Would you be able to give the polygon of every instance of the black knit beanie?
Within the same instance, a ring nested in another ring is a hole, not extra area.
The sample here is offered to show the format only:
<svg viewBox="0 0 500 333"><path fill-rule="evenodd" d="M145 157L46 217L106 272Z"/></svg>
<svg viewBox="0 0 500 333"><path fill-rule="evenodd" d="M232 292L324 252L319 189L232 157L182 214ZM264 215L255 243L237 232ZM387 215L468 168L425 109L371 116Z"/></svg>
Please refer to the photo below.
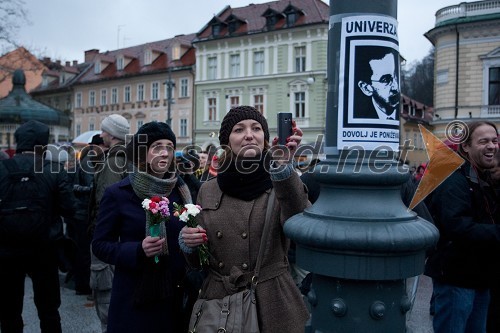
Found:
<svg viewBox="0 0 500 333"><path fill-rule="evenodd" d="M251 119L255 120L261 124L263 129L266 141L269 142L270 137L269 132L267 121L264 116L253 107L251 106L239 106L231 109L225 116L221 124L221 127L219 133L219 140L221 145L229 145L229 137L234 126L235 125L242 120Z"/></svg>
<svg viewBox="0 0 500 333"><path fill-rule="evenodd" d="M139 144L143 145L146 144L148 149L152 143L158 140L166 139L172 141L175 149L176 145L176 137L174 133L168 124L163 122L154 121L142 125L134 136L134 141L136 145Z"/></svg>
<svg viewBox="0 0 500 333"><path fill-rule="evenodd" d="M138 149L142 146L146 146L148 150L152 143L158 140L166 139L172 141L175 150L176 144L176 137L168 124L161 122L154 121L142 125L132 139L127 146L127 155L130 160L136 164L138 158L139 161L144 161L147 157L142 155L145 153L144 149Z"/></svg>

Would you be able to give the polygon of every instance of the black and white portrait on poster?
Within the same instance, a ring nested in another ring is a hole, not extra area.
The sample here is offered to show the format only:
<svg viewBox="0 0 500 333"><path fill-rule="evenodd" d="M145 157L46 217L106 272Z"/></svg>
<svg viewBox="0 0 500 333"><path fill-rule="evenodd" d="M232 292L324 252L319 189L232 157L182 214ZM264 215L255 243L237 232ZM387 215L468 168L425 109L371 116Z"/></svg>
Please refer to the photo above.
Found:
<svg viewBox="0 0 500 333"><path fill-rule="evenodd" d="M396 19L387 16L369 15L342 18L339 76L339 117L338 145L340 149L347 149L354 146L368 150L385 149L389 147L396 152L399 148L399 119L401 92L400 87L400 67L399 50Z"/></svg>

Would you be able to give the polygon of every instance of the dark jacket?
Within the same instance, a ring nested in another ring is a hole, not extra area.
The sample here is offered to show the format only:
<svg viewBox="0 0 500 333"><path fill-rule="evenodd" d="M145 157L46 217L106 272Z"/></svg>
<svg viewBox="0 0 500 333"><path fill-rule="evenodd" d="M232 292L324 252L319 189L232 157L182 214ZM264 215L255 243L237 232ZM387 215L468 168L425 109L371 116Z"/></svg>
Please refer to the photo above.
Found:
<svg viewBox="0 0 500 333"><path fill-rule="evenodd" d="M439 186L430 197L428 201L428 208L440 233L440 238L436 247L426 262L425 274L443 283L465 288L481 288L488 287L500 258L499 246L500 242L500 235L499 214L493 189L478 176L467 161L461 168L456 171Z"/></svg>
<svg viewBox="0 0 500 333"><path fill-rule="evenodd" d="M42 156L31 153L16 154L13 158L21 169L26 170L36 170L35 174L35 178L38 184L39 195L45 200L44 205L45 209L34 214L42 214L46 216L48 221L56 221L61 216L69 218L74 215L74 200L72 185L69 184L66 172L59 163L44 160ZM0 243L0 256L15 256L28 254L38 250L36 247L32 248L27 244L19 244L19 247L7 246ZM8 171L4 165L0 162L0 189L6 189L8 180Z"/></svg>
<svg viewBox="0 0 500 333"><path fill-rule="evenodd" d="M92 233L95 225L100 204L100 201L107 187L120 181L127 176L127 171L130 170L130 164L127 159L126 154L126 149L124 145L118 144L109 149L106 153L106 157L102 162L98 162L94 164L95 171L89 205L89 216L90 232Z"/></svg>
<svg viewBox="0 0 500 333"><path fill-rule="evenodd" d="M88 155L81 159L77 165L76 171L74 176L73 187L76 200L76 208L75 219L87 222L88 220L88 210L90 199L91 190L93 185L93 179L94 171L90 159Z"/></svg>
<svg viewBox="0 0 500 333"><path fill-rule="evenodd" d="M103 261L109 264L115 265L113 284L108 320L108 332L159 332L164 333L181 331L174 327L181 322L179 312L182 307L182 302L174 301L173 297L163 301L139 308L133 305L133 296L137 286L141 281L143 266L146 257L142 248L142 242L145 237L146 215L141 205L141 201L134 192L128 177L118 183L112 185L107 188L101 201L92 247L94 254ZM186 263L178 244L178 235L184 224L172 215L167 225L167 239L169 251L168 260L168 269L173 275L171 281L174 285L172 289L182 281L185 275ZM176 187L168 197L170 203L169 208L173 213L173 202L184 204Z"/></svg>

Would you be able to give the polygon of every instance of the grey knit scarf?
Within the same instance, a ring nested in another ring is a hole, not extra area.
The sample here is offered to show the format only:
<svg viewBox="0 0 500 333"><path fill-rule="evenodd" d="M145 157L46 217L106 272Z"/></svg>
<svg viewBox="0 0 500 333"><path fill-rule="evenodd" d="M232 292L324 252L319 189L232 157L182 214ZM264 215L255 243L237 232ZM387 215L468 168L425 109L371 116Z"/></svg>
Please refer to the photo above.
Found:
<svg viewBox="0 0 500 333"><path fill-rule="evenodd" d="M171 174L169 179L161 179L144 172L139 172L135 167L133 171L129 176L132 187L136 195L142 200L155 196L166 197L172 192L177 182L177 177L175 174ZM168 255L168 245L166 240L166 229L165 224L161 224L160 233L160 238L165 238L165 241L162 248L161 255ZM148 214L146 214L146 228L145 226L146 236L150 236L150 222L148 218Z"/></svg>

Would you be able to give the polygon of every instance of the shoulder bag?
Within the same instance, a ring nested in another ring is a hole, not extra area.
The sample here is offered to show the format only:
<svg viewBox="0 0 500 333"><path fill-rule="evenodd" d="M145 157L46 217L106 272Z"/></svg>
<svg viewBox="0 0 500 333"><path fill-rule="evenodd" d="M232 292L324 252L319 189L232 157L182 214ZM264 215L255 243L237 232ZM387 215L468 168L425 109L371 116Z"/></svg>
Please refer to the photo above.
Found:
<svg viewBox="0 0 500 333"><path fill-rule="evenodd" d="M258 278L261 265L271 226L270 219L274 204L275 193L273 188L270 194L266 214L264 227L254 272L250 286L244 290L234 294L226 296L221 299L198 299L193 308L189 326L189 333L259 333L258 315L255 292L258 282Z"/></svg>

